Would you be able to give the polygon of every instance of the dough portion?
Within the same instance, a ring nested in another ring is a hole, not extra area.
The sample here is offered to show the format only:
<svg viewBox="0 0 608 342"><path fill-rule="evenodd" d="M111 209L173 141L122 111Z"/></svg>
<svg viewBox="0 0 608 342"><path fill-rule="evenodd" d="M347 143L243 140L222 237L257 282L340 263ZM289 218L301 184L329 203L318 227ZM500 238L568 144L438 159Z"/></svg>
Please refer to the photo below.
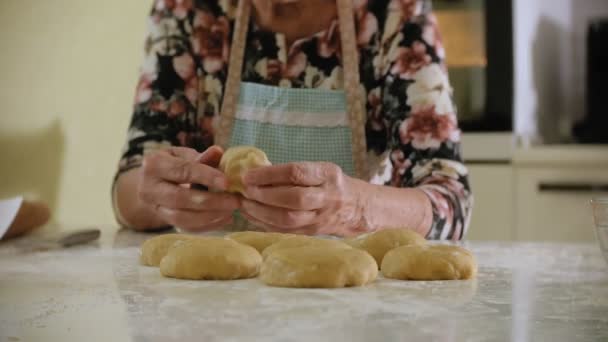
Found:
<svg viewBox="0 0 608 342"><path fill-rule="evenodd" d="M244 191L244 187L242 183L242 176L247 170L264 166L268 166L272 165L263 151L253 146L237 146L229 148L225 151L220 161L219 168L227 177L229 181L228 192L243 193Z"/></svg>
<svg viewBox="0 0 608 342"><path fill-rule="evenodd" d="M231 240L218 237L200 237L198 238L178 242L171 246L167 254L160 263L160 271L163 276L182 279L201 280L226 280L250 278L258 275L262 260L260 255L255 248Z"/></svg>
<svg viewBox="0 0 608 342"><path fill-rule="evenodd" d="M163 234L147 240L142 244L140 251L140 263L143 265L158 267L162 259L173 244L180 241L197 238L193 236L182 234Z"/></svg>
<svg viewBox="0 0 608 342"><path fill-rule="evenodd" d="M354 238L345 240L345 242L355 248L363 249L372 255L378 264L381 265L383 258L387 252L397 247L407 245L426 245L426 240L421 235L413 231L405 229L396 229L391 228L387 229L384 229L371 233L361 235Z"/></svg>
<svg viewBox="0 0 608 342"><path fill-rule="evenodd" d="M381 271L384 276L388 278L407 280L449 280L470 279L475 277L477 272L477 265L474 257L471 252L459 246L441 245L410 245L396 248L388 252L385 256L381 266Z"/></svg>
<svg viewBox="0 0 608 342"><path fill-rule="evenodd" d="M229 234L225 237L234 240L240 243L248 245L254 248L261 253L269 246L277 242L287 238L295 236L294 234L288 234L272 232L242 231L244 232L237 232Z"/></svg>
<svg viewBox="0 0 608 342"><path fill-rule="evenodd" d="M289 249L307 246L311 246L321 248L353 249L352 247L340 240L321 239L303 235L294 235L294 236L283 239L274 244L273 244L268 247L263 251L262 255L264 259L274 252L285 249Z"/></svg>
<svg viewBox="0 0 608 342"><path fill-rule="evenodd" d="M310 288L335 288L365 285L375 280L378 273L378 267L374 259L366 252L358 249L308 245L301 247L280 249L275 251L267 256L262 265L260 274L260 278L266 285L281 287Z"/></svg>

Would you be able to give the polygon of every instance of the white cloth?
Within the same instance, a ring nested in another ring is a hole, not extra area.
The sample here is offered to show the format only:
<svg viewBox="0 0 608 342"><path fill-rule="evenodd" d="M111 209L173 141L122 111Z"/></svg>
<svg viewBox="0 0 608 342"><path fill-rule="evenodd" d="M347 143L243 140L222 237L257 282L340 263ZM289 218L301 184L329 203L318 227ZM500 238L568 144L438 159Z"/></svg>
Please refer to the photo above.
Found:
<svg viewBox="0 0 608 342"><path fill-rule="evenodd" d="M4 236L13 222L21 206L23 201L23 197L19 196L19 197L12 198L0 201L0 239Z"/></svg>

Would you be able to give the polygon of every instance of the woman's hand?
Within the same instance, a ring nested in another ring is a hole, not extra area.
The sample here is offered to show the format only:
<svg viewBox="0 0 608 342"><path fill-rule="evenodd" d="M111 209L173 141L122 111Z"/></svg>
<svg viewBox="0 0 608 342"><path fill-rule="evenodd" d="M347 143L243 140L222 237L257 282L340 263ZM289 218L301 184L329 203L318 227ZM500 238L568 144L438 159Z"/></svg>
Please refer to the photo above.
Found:
<svg viewBox="0 0 608 342"><path fill-rule="evenodd" d="M337 165L324 162L298 162L254 169L249 171L244 175L243 180L246 187L244 195L246 199L242 199L242 214L253 223L259 225L268 230L312 235L319 234L330 234L346 236L360 233L367 229L364 219L361 197L361 183L366 184L345 175Z"/></svg>
<svg viewBox="0 0 608 342"><path fill-rule="evenodd" d="M171 147L145 156L143 163L141 181L138 188L139 199L152 208L154 213L165 223L190 231L206 231L219 228L232 221L232 212L239 207L239 199L234 195L226 193L217 193L197 190L190 188L190 184L201 184L212 190L224 191L227 187L227 180L224 174L216 168L223 153L222 149L214 146L199 154L194 149L179 147Z"/></svg>

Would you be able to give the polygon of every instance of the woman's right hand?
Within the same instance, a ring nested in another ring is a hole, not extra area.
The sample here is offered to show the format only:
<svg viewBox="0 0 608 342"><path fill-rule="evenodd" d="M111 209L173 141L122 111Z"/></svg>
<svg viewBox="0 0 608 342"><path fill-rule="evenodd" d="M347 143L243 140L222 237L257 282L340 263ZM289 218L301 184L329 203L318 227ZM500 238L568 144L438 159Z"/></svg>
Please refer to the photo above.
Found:
<svg viewBox="0 0 608 342"><path fill-rule="evenodd" d="M146 155L143 161L141 181L138 188L139 199L151 207L160 220L167 224L189 231L198 232L218 229L232 221L232 212L240 207L240 200L234 194L197 190L191 188L191 184L201 184L212 190L223 191L227 190L227 179L223 173L217 169L223 150L219 147L213 146L200 154L193 149L182 147L171 147Z"/></svg>

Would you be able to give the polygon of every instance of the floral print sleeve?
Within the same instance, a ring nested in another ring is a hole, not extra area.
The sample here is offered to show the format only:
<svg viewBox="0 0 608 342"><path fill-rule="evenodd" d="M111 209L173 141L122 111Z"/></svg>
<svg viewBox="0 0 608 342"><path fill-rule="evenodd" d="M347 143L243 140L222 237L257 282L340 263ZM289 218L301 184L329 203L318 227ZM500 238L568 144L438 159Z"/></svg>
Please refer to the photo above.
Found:
<svg viewBox="0 0 608 342"><path fill-rule="evenodd" d="M395 0L389 3L376 63L376 75L380 78L379 87L369 94L381 93L381 100L377 100L381 110L375 109L371 111L368 123L368 140L374 140L382 130L388 137L388 147L392 169L390 185L401 187L415 187L425 192L431 202L433 211L433 223L428 235L428 239L444 239L461 240L465 235L472 207L472 196L468 182L468 173L460 155L460 131L457 124L456 111L451 98L451 89L443 62L444 52L440 39L435 18L431 11L429 1ZM378 149L378 144L372 144Z"/></svg>
<svg viewBox="0 0 608 342"><path fill-rule="evenodd" d="M129 129L127 142L119 166L119 173L140 165L143 156L146 152L167 146L187 146L202 151L213 144L212 120L219 112L220 102L229 50L230 21L220 5L213 1L202 1L195 7L191 1L181 0L156 0L148 20L148 34L145 45L145 56L135 97L134 110Z"/></svg>
<svg viewBox="0 0 608 342"><path fill-rule="evenodd" d="M387 186L419 188L427 195L433 206L433 223L428 239L462 239L466 231L472 204L472 197L467 179L467 172L460 155L460 134L446 70L443 64L444 53L429 0L353 0L360 58L361 81L366 91L368 115L366 130L368 149L385 162L383 176L373 180ZM187 146L201 151L213 144L213 121L219 114L230 48L231 31L238 0L155 0L149 19L149 27L144 59L126 144L119 166L119 173L139 166L145 152L166 146ZM249 30L242 77L243 81L283 87L329 89L342 89L342 78L340 39L337 19L324 30L286 46L283 35L262 30L253 22Z"/></svg>

